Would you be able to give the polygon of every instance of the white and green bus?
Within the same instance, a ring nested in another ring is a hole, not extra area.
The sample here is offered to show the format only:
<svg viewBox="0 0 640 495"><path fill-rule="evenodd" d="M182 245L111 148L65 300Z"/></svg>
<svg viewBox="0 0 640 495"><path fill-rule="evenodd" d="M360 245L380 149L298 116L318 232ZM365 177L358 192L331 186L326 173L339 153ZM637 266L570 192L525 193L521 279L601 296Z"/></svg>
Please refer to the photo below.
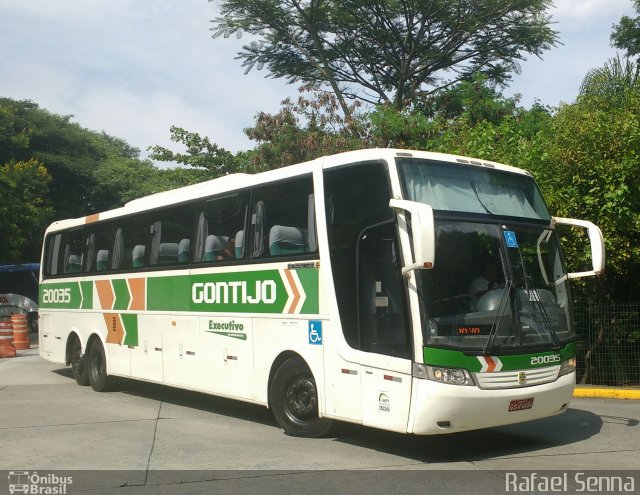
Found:
<svg viewBox="0 0 640 495"><path fill-rule="evenodd" d="M255 175L237 174L131 201L122 208L53 224L47 229L41 263L40 308L40 351L43 359L71 366L77 383L108 391L116 377L127 377L266 405L287 434L312 437L326 434L335 420L411 434L441 434L521 422L563 413L571 399L575 381L576 350L569 285L570 278L600 274L605 266L601 231L589 222L551 217L532 176L523 170L482 160L418 151L374 149L339 154ZM556 229L559 223L587 229L592 253L592 267L581 273L567 273Z"/></svg>

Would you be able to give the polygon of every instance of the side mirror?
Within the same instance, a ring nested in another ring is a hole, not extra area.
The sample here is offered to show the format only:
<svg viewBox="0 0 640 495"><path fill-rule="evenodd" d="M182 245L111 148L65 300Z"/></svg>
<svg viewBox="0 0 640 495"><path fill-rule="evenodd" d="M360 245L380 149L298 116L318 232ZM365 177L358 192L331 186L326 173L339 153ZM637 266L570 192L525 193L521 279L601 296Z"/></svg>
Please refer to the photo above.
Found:
<svg viewBox="0 0 640 495"><path fill-rule="evenodd" d="M568 273L567 278L570 279L599 275L604 272L605 264L605 251L604 242L601 230L594 224L588 221L567 218L553 217L552 224L557 225L565 225L581 227L587 229L590 242L592 262L592 271Z"/></svg>
<svg viewBox="0 0 640 495"><path fill-rule="evenodd" d="M431 206L424 204L405 200L391 199L389 205L394 211L403 211L409 213L411 217L412 244L414 256L413 263L409 264L402 268L402 273L405 274L412 270L421 269L429 269L433 268L435 261L435 232L433 212Z"/></svg>

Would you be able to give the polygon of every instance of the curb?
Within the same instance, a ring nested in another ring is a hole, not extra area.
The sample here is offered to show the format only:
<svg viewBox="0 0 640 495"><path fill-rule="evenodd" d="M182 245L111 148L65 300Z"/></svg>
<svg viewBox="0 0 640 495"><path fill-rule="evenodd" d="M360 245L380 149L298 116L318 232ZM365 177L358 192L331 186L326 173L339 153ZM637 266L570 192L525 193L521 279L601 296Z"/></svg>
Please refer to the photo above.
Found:
<svg viewBox="0 0 640 495"><path fill-rule="evenodd" d="M576 387L574 391L573 397L582 398L605 398L629 400L640 400L640 389L626 389L614 388L592 387Z"/></svg>

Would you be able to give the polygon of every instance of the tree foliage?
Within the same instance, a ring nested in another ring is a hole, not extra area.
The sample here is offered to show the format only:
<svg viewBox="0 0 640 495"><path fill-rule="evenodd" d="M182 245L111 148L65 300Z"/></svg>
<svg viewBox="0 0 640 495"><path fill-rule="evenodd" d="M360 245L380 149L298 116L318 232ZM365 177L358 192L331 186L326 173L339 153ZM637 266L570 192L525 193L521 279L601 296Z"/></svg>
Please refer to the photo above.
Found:
<svg viewBox="0 0 640 495"><path fill-rule="evenodd" d="M625 104L630 90L640 85L640 64L634 62L628 58L622 59L618 56L610 60L602 67L593 69L589 71L582 83L580 91L582 97L593 97L592 103L604 103L608 106L621 106Z"/></svg>
<svg viewBox="0 0 640 495"><path fill-rule="evenodd" d="M395 0L391 2L375 0L225 0L220 3L220 15L213 20L213 37L250 34L253 38L237 55L247 70L266 68L270 76L327 88L334 93L345 116L351 117L346 100L352 97L370 103L387 103L398 111L414 105L437 90L481 73L498 84L507 81L527 54L539 56L557 43L557 34L549 27L550 17L545 13L551 4L551 0L518 0L506 2L499 0Z"/></svg>
<svg viewBox="0 0 640 495"><path fill-rule="evenodd" d="M341 116L337 99L334 94L302 88L300 95L295 101L289 98L284 100L279 111L275 114L260 112L256 117L254 126L244 130L247 136L258 143L252 158L252 170L256 171L281 167L314 159L321 156L360 148L368 144L361 134L365 132L362 119L358 112L359 105L357 102L348 106L352 118L349 123Z"/></svg>
<svg viewBox="0 0 640 495"><path fill-rule="evenodd" d="M0 263L12 261L27 262L39 258L40 242L47 223L55 219L76 217L121 206L125 202L139 196L203 180L203 174L193 169L159 170L149 161L140 160L138 150L119 138L91 131L71 122L71 117L57 115L40 108L33 102L0 98L0 204L3 216L1 230L6 251L0 252Z"/></svg>
<svg viewBox="0 0 640 495"><path fill-rule="evenodd" d="M45 167L34 158L27 161L12 161L0 166L0 230L2 237L0 244L0 263L17 263L27 261L33 261L39 259L40 249L41 229L44 224L50 220L53 210L47 199L48 187L51 179Z"/></svg>
<svg viewBox="0 0 640 495"><path fill-rule="evenodd" d="M640 56L640 0L634 0L635 11L639 14L635 18L627 16L623 16L618 24L614 26L611 37L611 41L614 47L625 50L627 57Z"/></svg>
<svg viewBox="0 0 640 495"><path fill-rule="evenodd" d="M198 133L192 132L176 126L170 126L170 138L173 142L180 143L187 149L185 153L175 152L161 146L153 146L149 148L151 159L166 162L173 162L208 171L207 177L213 178L234 172L247 166L248 161L242 152L236 155L212 142L208 137L201 137Z"/></svg>
<svg viewBox="0 0 640 495"><path fill-rule="evenodd" d="M640 295L637 279L640 274L640 165L640 84L636 81L623 89L617 76L611 82L612 93L605 91L606 83L599 77L597 82L598 91L592 91L587 87L574 104L561 106L547 132L547 144L543 170L539 172L540 180L555 211L560 215L586 218L598 224L603 231L607 253L607 274L603 282L603 295L630 300L637 299ZM570 256L578 260L586 255L578 250L570 250Z"/></svg>

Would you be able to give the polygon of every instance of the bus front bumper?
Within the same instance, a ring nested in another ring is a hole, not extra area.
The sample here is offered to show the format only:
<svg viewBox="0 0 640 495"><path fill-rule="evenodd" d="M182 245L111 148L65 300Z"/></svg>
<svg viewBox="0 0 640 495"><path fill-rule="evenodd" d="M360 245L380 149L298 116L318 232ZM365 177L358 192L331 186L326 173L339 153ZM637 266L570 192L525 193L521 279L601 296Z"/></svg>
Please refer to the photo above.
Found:
<svg viewBox="0 0 640 495"><path fill-rule="evenodd" d="M572 397L575 384L575 372L563 376L553 382L529 387L492 390L484 390L474 386L461 386L444 384L424 379L415 378L412 396L412 407L407 432L419 435L441 434L471 430L524 422L556 415L565 411Z"/></svg>

